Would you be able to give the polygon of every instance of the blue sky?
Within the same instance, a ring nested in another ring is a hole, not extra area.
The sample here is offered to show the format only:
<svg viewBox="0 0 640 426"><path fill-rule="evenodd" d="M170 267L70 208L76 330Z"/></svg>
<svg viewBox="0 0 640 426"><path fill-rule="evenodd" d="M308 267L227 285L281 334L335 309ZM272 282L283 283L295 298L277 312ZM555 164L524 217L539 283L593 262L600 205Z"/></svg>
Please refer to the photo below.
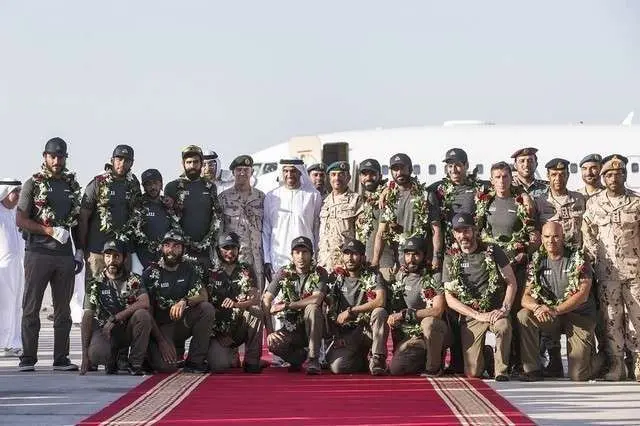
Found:
<svg viewBox="0 0 640 426"><path fill-rule="evenodd" d="M479 119L511 124L588 122L616 124L640 104L640 6L631 1L541 1L528 3L508 1L337 1L307 2L290 0L254 1L58 1L0 1L0 135L13 161L6 161L1 174L25 177L39 164L43 143L51 136L61 136L70 142L70 165L79 171L82 183L99 171L117 143L129 143L137 150L136 172L155 165L165 173L165 180L175 177L179 164L179 148L192 142L219 152L226 167L234 155L253 152L297 135L379 127L437 124L453 119Z"/></svg>

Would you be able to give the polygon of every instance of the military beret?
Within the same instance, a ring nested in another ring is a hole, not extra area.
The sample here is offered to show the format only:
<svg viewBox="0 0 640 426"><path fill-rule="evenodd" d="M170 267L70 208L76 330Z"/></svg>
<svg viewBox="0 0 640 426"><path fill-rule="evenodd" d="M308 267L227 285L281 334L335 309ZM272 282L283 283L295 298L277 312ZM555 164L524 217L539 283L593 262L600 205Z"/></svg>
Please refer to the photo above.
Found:
<svg viewBox="0 0 640 426"><path fill-rule="evenodd" d="M310 166L307 168L307 172L309 173L313 171L320 171L325 172L326 170L326 166L324 163L320 162L321 163L315 163Z"/></svg>
<svg viewBox="0 0 640 426"><path fill-rule="evenodd" d="M452 224L453 229L459 229L459 228L475 226L475 222L472 215L468 213L458 213L453 217Z"/></svg>
<svg viewBox="0 0 640 426"><path fill-rule="evenodd" d="M229 169L232 171L238 166L253 167L253 160L251 156L247 155L243 155L236 157L231 163L229 167Z"/></svg>
<svg viewBox="0 0 640 426"><path fill-rule="evenodd" d="M293 238L291 245L291 249L292 251L297 248L302 247L306 248L311 252L313 252L313 245L310 239L306 237L302 236L300 236L294 239Z"/></svg>
<svg viewBox="0 0 640 426"><path fill-rule="evenodd" d="M626 167L628 160L625 156L614 154L606 157L602 160L603 165L601 171L601 175L603 175L609 171L618 170L626 170Z"/></svg>
<svg viewBox="0 0 640 426"><path fill-rule="evenodd" d="M601 164L602 164L602 156L599 154L590 154L586 156L580 161L579 166L582 167L582 165L588 162L595 162Z"/></svg>
<svg viewBox="0 0 640 426"><path fill-rule="evenodd" d="M365 254L366 250L365 245L357 239L348 239L341 245L341 251L344 253L352 252L354 253Z"/></svg>
<svg viewBox="0 0 640 426"><path fill-rule="evenodd" d="M516 158L520 156L531 155L535 155L538 151L538 149L533 147L527 147L519 150L518 150L512 154L511 158Z"/></svg>
<svg viewBox="0 0 640 426"><path fill-rule="evenodd" d="M426 252L426 242L423 238L419 237L411 237L405 241L402 247L402 252L412 251Z"/></svg>
<svg viewBox="0 0 640 426"><path fill-rule="evenodd" d="M210 150L206 150L208 151L203 152L203 160L213 160L218 158L218 154L214 151Z"/></svg>
<svg viewBox="0 0 640 426"><path fill-rule="evenodd" d="M545 164L545 168L548 170L567 170L570 162L564 159L558 158L554 158Z"/></svg>
<svg viewBox="0 0 640 426"><path fill-rule="evenodd" d="M189 145L182 150L182 157L183 159L196 155L203 159L203 154L202 150L199 146L195 145Z"/></svg>
<svg viewBox="0 0 640 426"><path fill-rule="evenodd" d="M412 167L412 161L408 155L404 153L399 153L392 156L389 161L389 167L392 167L396 165L405 165L410 168Z"/></svg>
<svg viewBox="0 0 640 426"><path fill-rule="evenodd" d="M125 245L122 241L116 240L107 240L104 245L103 248L102 253L106 253L110 251L114 251L119 253L122 254L126 253L126 249Z"/></svg>
<svg viewBox="0 0 640 426"><path fill-rule="evenodd" d="M348 172L350 171L350 167L348 162L344 161L338 161L331 163L327 168L327 173L331 172L332 171L343 171Z"/></svg>
<svg viewBox="0 0 640 426"><path fill-rule="evenodd" d="M141 175L141 181L143 185L147 182L154 180L162 181L162 176L160 172L156 169L146 169Z"/></svg>
<svg viewBox="0 0 640 426"><path fill-rule="evenodd" d="M133 148L128 145L117 145L114 150L112 154L112 158L119 157L131 160L135 159L134 158L134 152Z"/></svg>
<svg viewBox="0 0 640 426"><path fill-rule="evenodd" d="M359 169L361 172L364 171L371 171L379 173L381 173L381 168L380 164L377 160L373 159L366 159L359 164Z"/></svg>
<svg viewBox="0 0 640 426"><path fill-rule="evenodd" d="M227 233L222 233L218 239L218 246L222 248L227 247L233 247L240 248L240 240L238 235L234 232L229 232Z"/></svg>
<svg viewBox="0 0 640 426"><path fill-rule="evenodd" d="M455 162L464 163L468 163L468 158L467 154L463 149L457 148L452 148L446 152L445 158L442 162L448 163L452 162L457 163Z"/></svg>
<svg viewBox="0 0 640 426"><path fill-rule="evenodd" d="M162 240L162 243L167 243L165 242L171 241L183 244L185 243L185 240L183 235L180 231L174 230L169 230L164 236Z"/></svg>

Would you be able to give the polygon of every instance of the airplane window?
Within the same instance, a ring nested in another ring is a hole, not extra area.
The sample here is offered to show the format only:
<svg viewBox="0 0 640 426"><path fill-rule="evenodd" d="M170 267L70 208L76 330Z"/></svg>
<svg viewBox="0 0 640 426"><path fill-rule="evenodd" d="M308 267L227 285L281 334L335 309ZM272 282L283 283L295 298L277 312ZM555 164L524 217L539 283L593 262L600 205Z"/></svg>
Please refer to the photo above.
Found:
<svg viewBox="0 0 640 426"><path fill-rule="evenodd" d="M638 163L632 163L631 168L632 173L638 173L640 168Z"/></svg>
<svg viewBox="0 0 640 426"><path fill-rule="evenodd" d="M484 172L484 168L483 164L476 164L475 168L477 172L478 175L482 175Z"/></svg>
<svg viewBox="0 0 640 426"><path fill-rule="evenodd" d="M416 175L420 175L421 171L420 165L415 164L414 166L413 164L413 174Z"/></svg>
<svg viewBox="0 0 640 426"><path fill-rule="evenodd" d="M431 176L432 175L436 174L437 170L436 166L432 164L431 163L428 167L428 172Z"/></svg>
<svg viewBox="0 0 640 426"><path fill-rule="evenodd" d="M264 169L264 173L269 173L277 170L277 163L275 162L271 162L273 163L265 163Z"/></svg>
<svg viewBox="0 0 640 426"><path fill-rule="evenodd" d="M389 167L386 165L382 165L381 167L381 171L383 176L387 176L389 172Z"/></svg>
<svg viewBox="0 0 640 426"><path fill-rule="evenodd" d="M578 168L577 164L573 163L571 163L569 167L570 173L574 174L577 173L578 169Z"/></svg>

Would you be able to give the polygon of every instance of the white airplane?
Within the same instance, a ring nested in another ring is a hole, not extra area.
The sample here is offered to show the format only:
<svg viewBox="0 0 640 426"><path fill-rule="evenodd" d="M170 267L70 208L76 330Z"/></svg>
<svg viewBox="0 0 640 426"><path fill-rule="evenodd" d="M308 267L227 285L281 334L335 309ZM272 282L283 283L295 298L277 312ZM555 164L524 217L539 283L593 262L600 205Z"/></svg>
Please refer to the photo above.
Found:
<svg viewBox="0 0 640 426"><path fill-rule="evenodd" d="M569 189L578 189L582 184L578 163L585 156L592 153L598 153L604 156L615 153L623 155L629 159L627 185L636 190L640 189L640 128L631 126L632 113L619 125L598 126L584 125L500 126L490 122L472 121L448 121L442 126L411 127L344 132L296 137L253 154L257 188L267 191L277 186L277 166L280 158L298 156L308 165L322 161L326 164L341 160L350 162L354 172L359 162L367 158L374 158L381 162L383 175L389 176L388 159L396 153L403 152L409 155L413 162L414 174L423 182L429 184L442 178L445 174L443 159L447 150L454 147L461 148L467 152L470 164L470 171L476 168L478 177L488 179L491 165L499 161L512 163L511 154L520 148L529 147L538 147L538 168L535 174L542 179L546 177L545 163L554 158L563 158L570 161ZM357 178L351 181L357 186Z"/></svg>

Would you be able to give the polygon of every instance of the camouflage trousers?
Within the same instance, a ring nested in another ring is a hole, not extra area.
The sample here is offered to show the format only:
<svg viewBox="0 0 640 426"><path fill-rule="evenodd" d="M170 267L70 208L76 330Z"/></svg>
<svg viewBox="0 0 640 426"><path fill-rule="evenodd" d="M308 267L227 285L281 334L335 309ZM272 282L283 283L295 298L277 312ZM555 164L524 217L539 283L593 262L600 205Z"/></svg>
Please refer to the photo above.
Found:
<svg viewBox="0 0 640 426"><path fill-rule="evenodd" d="M430 317L425 317L421 322L422 336L405 337L403 336L398 339L398 345L394 348L394 352L389 369L391 375L399 375L416 374L426 370L431 372L439 370L442 365L442 356L446 341L449 336L447 323L442 319ZM394 334L400 334L394 330Z"/></svg>
<svg viewBox="0 0 640 426"><path fill-rule="evenodd" d="M623 357L625 345L630 352L640 353L640 347L637 334L640 333L640 280L627 280L621 281L599 280L599 294L602 312L605 317L606 351L610 357ZM625 310L628 318L625 322Z"/></svg>
<svg viewBox="0 0 640 426"><path fill-rule="evenodd" d="M367 370L367 357L370 350L373 355L380 355L385 359L387 351L386 344L388 338L389 330L387 323L388 313L384 308L377 308L372 311L370 322L368 327L361 325L349 328L340 327L334 340L325 358L329 364L331 371L336 374L360 372Z"/></svg>
<svg viewBox="0 0 640 426"><path fill-rule="evenodd" d="M305 307L303 315L303 322L296 324L296 328L292 331L282 328L272 333L267 336L267 342L269 351L273 354L280 357L291 364L299 366L304 362L307 357L306 349L308 346L308 358L319 358L324 326L324 320L321 308L315 304L310 304Z"/></svg>
<svg viewBox="0 0 640 426"><path fill-rule="evenodd" d="M518 312L517 317L521 331L521 350L524 372L540 371L539 358L540 333L544 332L559 342L561 334L567 334L568 370L570 379L576 381L585 381L591 379L597 371L593 363L595 359L595 345L594 332L596 324L596 318L569 312L558 316L551 321L543 323L539 322L530 310L523 308Z"/></svg>
<svg viewBox="0 0 640 426"><path fill-rule="evenodd" d="M227 370L231 368L239 345L245 344L244 365L259 365L262 349L262 335L263 325L260 313L256 314L249 311L244 311L234 328L232 335L227 339L216 337L212 337L210 341L207 357L209 367L212 372L217 372Z"/></svg>

